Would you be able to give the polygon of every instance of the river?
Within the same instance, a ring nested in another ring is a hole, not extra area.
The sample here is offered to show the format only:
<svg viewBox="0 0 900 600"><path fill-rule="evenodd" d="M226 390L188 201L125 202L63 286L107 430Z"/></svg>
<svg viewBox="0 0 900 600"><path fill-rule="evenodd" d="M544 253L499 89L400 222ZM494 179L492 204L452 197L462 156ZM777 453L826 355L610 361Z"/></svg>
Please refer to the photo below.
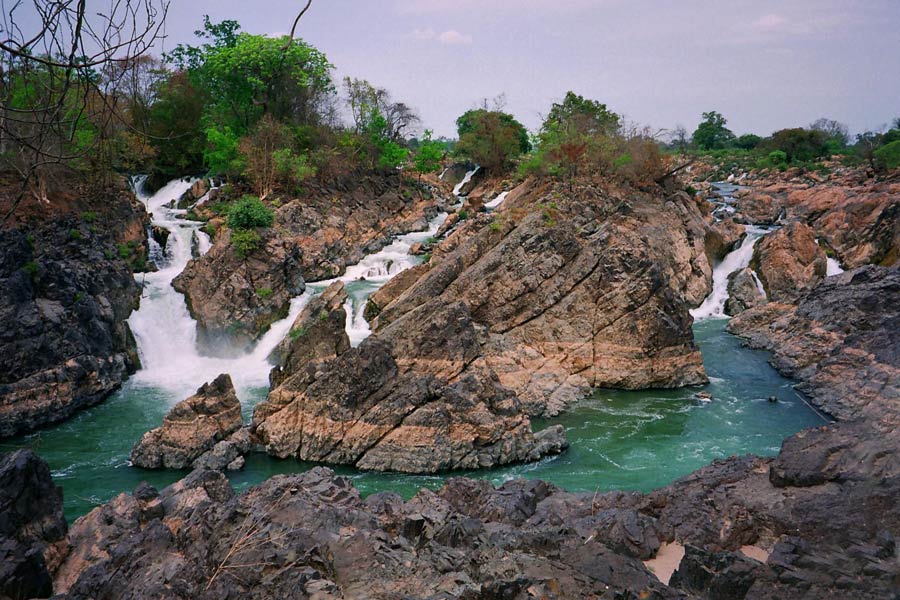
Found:
<svg viewBox="0 0 900 600"><path fill-rule="evenodd" d="M703 388L713 396L708 401L695 396L701 388L631 392L598 390L561 417L533 423L537 429L555 423L565 426L571 446L565 454L535 463L474 472L454 472L499 483L514 477L540 478L576 491L652 490L718 458L747 453L773 456L786 436L824 421L785 380L769 366L767 353L747 349L725 331L723 290L730 272L748 265L753 245L767 231L753 229L743 243L714 268L714 293L694 312L694 330L711 382ZM202 252L210 246L199 228L202 224L179 218L185 213L167 206L192 184L189 180L172 182L153 195L138 194L152 214L153 223L171 232L165 249L157 247L152 251L161 269L137 278L144 285L141 306L130 317L143 367L103 404L84 411L66 423L3 443L4 449L27 446L39 453L50 465L55 481L63 488L66 517L71 520L145 480L159 487L172 483L185 474L177 471L146 471L130 466L127 454L144 432L160 425L168 409L222 372L231 374L248 422L254 405L266 396L270 366L265 360L312 295L320 293L331 281L309 283L306 292L292 301L289 317L276 323L249 354L235 358L207 358L196 352L196 327L181 296L170 285L191 258L192 244ZM429 223L429 230L400 236L389 245L352 266L340 278L347 285L347 333L355 346L370 333L362 314L367 296L399 272L421 260L407 253L412 244L433 236L446 215L442 213ZM389 489L409 497L422 487L439 488L446 475L421 476L363 472L345 466L334 470L351 478L363 494ZM251 454L243 471L228 474L237 490L258 483L274 474L307 470L315 465ZM504 193L491 208L503 202Z"/></svg>

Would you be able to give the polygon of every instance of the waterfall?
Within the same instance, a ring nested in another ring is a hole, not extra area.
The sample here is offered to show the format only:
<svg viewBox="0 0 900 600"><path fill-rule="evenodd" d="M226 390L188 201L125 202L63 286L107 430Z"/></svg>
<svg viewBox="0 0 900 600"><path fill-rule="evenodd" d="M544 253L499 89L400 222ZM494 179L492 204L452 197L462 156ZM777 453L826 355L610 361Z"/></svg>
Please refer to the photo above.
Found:
<svg viewBox="0 0 900 600"><path fill-rule="evenodd" d="M493 209L499 206L505 199L509 192L507 191L503 191L497 195L497 197L492 200L484 205L486 209Z"/></svg>
<svg viewBox="0 0 900 600"><path fill-rule="evenodd" d="M838 260L826 254L826 277L840 274L845 271ZM827 253L827 248L817 239L816 241L818 245L824 249Z"/></svg>
<svg viewBox="0 0 900 600"><path fill-rule="evenodd" d="M191 257L192 241L196 235L197 249L202 256L211 246L210 236L199 230L203 223L182 218L186 211L171 207L196 180L173 180L151 196L142 191L143 178L134 180L136 194L150 212L153 225L167 229L170 233L164 249L151 240L151 258L159 268L157 272L135 275L143 289L140 307L129 317L129 324L136 340L142 367L131 380L136 385L166 390L174 402L192 394L201 383L214 379L219 373L230 373L240 398L245 398L254 390L268 387L269 354L288 333L293 322L311 298L337 279L345 282L348 292L346 329L353 345L357 345L371 333L363 314L368 297L396 274L422 261L408 253L413 243L424 241L434 235L447 215L442 212L429 222L427 231L401 235L380 251L367 256L357 264L349 266L342 277L308 284L303 294L292 299L287 317L274 323L250 352L242 356L226 358L202 356L196 347L196 323L189 313L184 297L172 288L172 281L184 269Z"/></svg>
<svg viewBox="0 0 900 600"><path fill-rule="evenodd" d="M480 167L476 167L476 168L466 173L463 179L454 187L453 191L453 195L459 197L462 189L472 178L476 174Z"/></svg>
<svg viewBox="0 0 900 600"><path fill-rule="evenodd" d="M728 297L727 287L729 274L747 267L750 263L756 242L770 231L758 227L748 226L746 230L746 235L739 247L730 252L713 270L713 290L700 306L690 311L695 320L700 320L710 318L725 318L724 308Z"/></svg>

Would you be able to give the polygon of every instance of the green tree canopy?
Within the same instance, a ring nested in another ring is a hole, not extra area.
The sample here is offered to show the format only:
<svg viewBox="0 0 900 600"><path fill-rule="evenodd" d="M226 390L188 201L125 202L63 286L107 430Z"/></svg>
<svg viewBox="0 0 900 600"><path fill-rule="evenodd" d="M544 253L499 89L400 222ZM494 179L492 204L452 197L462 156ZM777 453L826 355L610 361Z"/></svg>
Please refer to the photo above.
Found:
<svg viewBox="0 0 900 600"><path fill-rule="evenodd" d="M498 170L506 167L518 156L529 151L531 147L528 133L524 126L511 115L500 111L490 111L483 109L474 109L466 112L456 120L459 140L456 146L456 152L471 159L487 170Z"/></svg>
<svg viewBox="0 0 900 600"><path fill-rule="evenodd" d="M801 128L792 128L776 131L763 145L767 151L781 151L786 154L788 163L811 161L829 154L829 147L825 134L817 130L809 130Z"/></svg>
<svg viewBox="0 0 900 600"><path fill-rule="evenodd" d="M414 160L416 171L420 173L428 173L437 171L440 167L444 152L444 146L438 141L432 140L432 131L426 129L423 138L419 143L417 152Z"/></svg>
<svg viewBox="0 0 900 600"><path fill-rule="evenodd" d="M620 122L619 115L609 110L606 105L595 100L587 99L569 90L562 103L554 103L542 126L542 132L547 132L553 130L566 130L585 135L602 134L612 134L618 129Z"/></svg>
<svg viewBox="0 0 900 600"><path fill-rule="evenodd" d="M713 150L725 148L732 144L735 138L734 134L726 127L727 121L724 116L715 111L712 111L703 113L701 122L693 134L692 139L693 143L699 148L703 150Z"/></svg>

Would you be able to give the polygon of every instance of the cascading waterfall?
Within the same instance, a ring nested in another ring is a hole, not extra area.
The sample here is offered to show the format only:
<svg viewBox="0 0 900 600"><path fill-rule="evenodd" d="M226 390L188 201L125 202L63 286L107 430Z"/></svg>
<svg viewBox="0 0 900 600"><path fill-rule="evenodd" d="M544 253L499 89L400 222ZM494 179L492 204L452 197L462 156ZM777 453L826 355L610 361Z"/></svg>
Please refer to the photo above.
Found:
<svg viewBox="0 0 900 600"><path fill-rule="evenodd" d="M485 208L490 210L494 209L500 205L504 201L507 196L509 192L507 191L503 191L497 195L497 197L485 204Z"/></svg>
<svg viewBox="0 0 900 600"><path fill-rule="evenodd" d="M770 231L759 227L747 226L746 235L739 247L729 253L713 270L713 290L700 306L690 311L695 320L726 317L724 309L728 296L727 286L729 274L749 266L755 245L761 237L765 236Z"/></svg>
<svg viewBox="0 0 900 600"><path fill-rule="evenodd" d="M466 173L464 177L454 188L452 192L454 196L460 197L461 190L466 184L470 182L472 178L478 171L481 167L476 167L476 168Z"/></svg>

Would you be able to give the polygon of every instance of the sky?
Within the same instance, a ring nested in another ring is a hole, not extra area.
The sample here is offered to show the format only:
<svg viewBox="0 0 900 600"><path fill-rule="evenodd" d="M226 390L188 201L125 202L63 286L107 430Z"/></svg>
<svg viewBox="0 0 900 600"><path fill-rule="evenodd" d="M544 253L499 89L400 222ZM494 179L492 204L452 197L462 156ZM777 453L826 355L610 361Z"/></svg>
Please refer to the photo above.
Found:
<svg viewBox="0 0 900 600"><path fill-rule="evenodd" d="M849 124L851 133L876 128L900 116L900 0L315 0L299 26L298 35L322 50L336 67L335 75L364 78L391 91L395 99L413 106L436 135L455 135L455 118L484 99L506 94L506 109L534 130L553 102L561 100L568 90L602 102L631 121L657 129L682 125L692 132L704 111L716 110L724 114L732 131L765 135L781 128L806 125L823 116ZM214 20L235 19L250 33L277 34L286 33L305 0L172 0L166 27L166 48L192 40L206 13Z"/></svg>

